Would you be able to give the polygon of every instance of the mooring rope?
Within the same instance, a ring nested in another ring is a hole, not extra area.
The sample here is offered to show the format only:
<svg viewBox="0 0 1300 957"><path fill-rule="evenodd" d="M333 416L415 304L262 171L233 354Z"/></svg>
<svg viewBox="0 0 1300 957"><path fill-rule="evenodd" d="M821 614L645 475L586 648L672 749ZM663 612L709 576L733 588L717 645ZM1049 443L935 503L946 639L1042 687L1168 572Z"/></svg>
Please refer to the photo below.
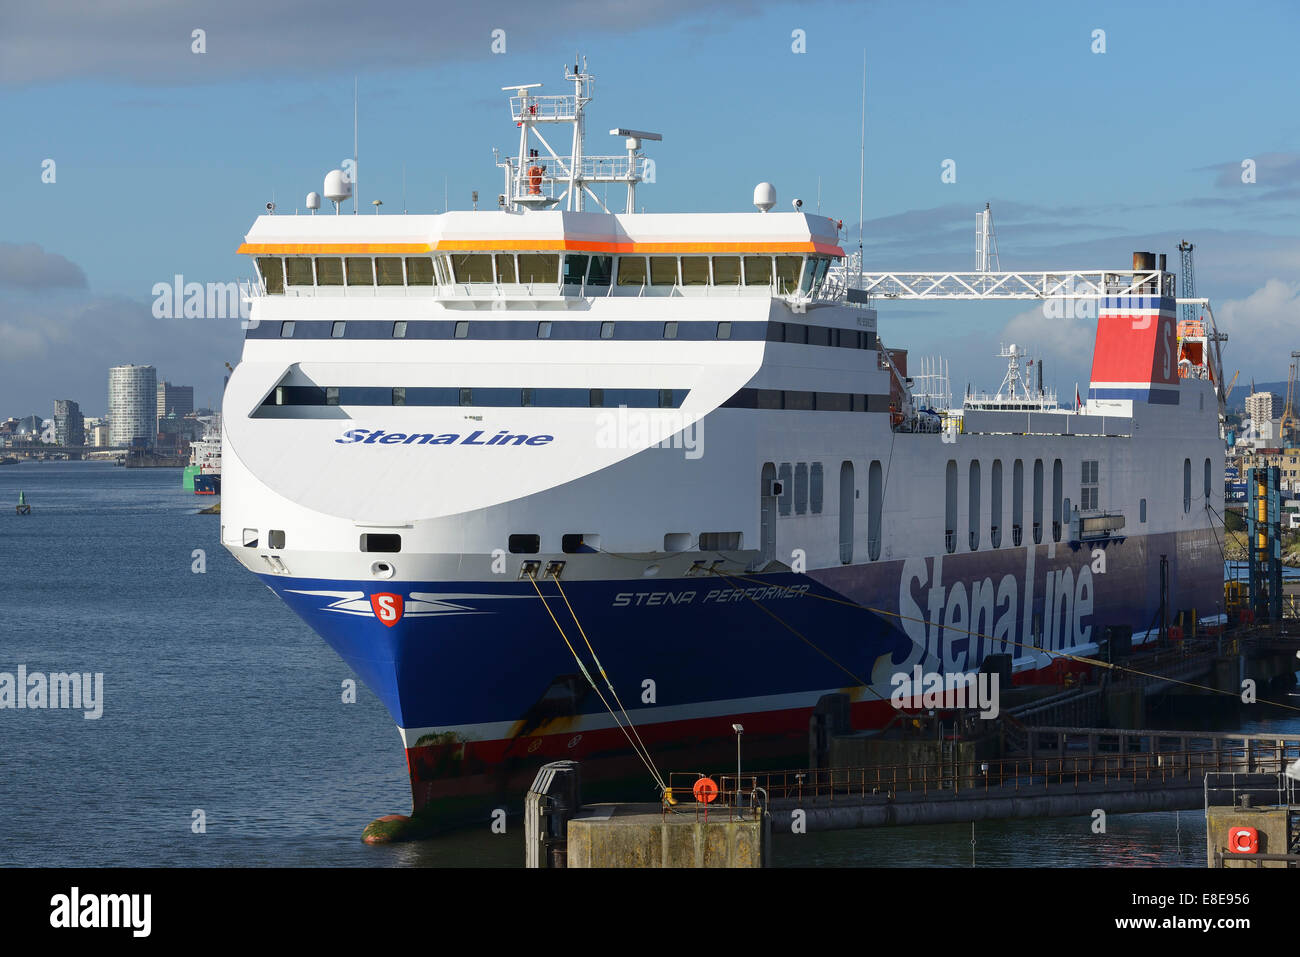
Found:
<svg viewBox="0 0 1300 957"><path fill-rule="evenodd" d="M637 743L640 739L638 734L636 743L617 715L610 706L560 624L543 595L533 573L529 570L527 574L540 600L583 674L634 750L651 775L661 792L667 792L667 787L654 765L647 752L643 753Z"/></svg>

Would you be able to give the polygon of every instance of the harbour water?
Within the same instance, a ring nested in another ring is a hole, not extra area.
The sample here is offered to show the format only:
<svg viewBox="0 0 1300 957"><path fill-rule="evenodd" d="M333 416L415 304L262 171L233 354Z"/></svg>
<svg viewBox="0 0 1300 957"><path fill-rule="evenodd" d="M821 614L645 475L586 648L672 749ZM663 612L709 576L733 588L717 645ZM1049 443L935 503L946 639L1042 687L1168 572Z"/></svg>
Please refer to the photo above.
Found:
<svg viewBox="0 0 1300 957"><path fill-rule="evenodd" d="M358 840L365 823L382 814L409 811L409 786L398 735L378 699L358 684L355 703L343 704L343 683L353 676L340 659L264 587L235 564L218 542L219 517L197 513L212 501L182 491L180 469L122 469L106 463L38 462L0 468L0 671L103 672L103 715L91 721L75 710L0 710L0 865L89 866L99 865L518 866L522 863L522 826L512 819L506 835L493 834L489 826L412 844L370 848ZM788 866L971 866L1033 866L1204 866L1204 822L1200 811L1175 814L1110 815L1105 834L1093 834L1090 818L988 822L975 825L956 825L776 836L776 862ZM1272 716L1242 724L1243 729L1300 733L1300 719ZM13 512L21 489L33 507L30 517Z"/></svg>

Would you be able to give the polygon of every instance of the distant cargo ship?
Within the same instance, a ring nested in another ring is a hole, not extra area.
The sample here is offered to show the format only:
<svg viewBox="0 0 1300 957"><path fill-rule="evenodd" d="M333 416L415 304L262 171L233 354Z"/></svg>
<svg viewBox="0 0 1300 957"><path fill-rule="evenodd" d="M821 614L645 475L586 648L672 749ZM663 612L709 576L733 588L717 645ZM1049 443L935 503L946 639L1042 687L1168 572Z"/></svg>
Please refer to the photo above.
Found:
<svg viewBox="0 0 1300 957"><path fill-rule="evenodd" d="M1178 330L1173 274L1153 268L1105 274L1089 390L1063 407L1017 374L1002 393L945 409L914 395L903 351L882 348L873 301L851 285L835 220L803 212L767 212L775 199L766 183L754 192L761 213L635 213L645 134L625 129L626 156L588 157L581 136L591 76L574 68L574 94L551 96L511 87L519 154L503 162L505 190L492 209L427 216L258 216L240 249L260 271L243 356L225 391L226 484L221 541L339 653L392 713L405 744L415 810L459 820L522 793L543 761L581 758L585 783L607 781L644 796L646 775L624 733L584 676L582 631L619 687L646 747L663 768L723 768L736 754L732 723L743 723L746 761L805 765L811 716L843 694L856 729L887 724L894 674L976 672L991 654L1011 656L1016 682L1049 672L1053 652L1095 653L1108 625L1149 633L1161 606L1216 612L1224 574L1215 513L1224 507L1217 379L1203 330ZM541 122L573 124L573 156L539 156L528 137ZM600 182L627 185L626 212L590 211ZM327 198L343 199L338 172L327 179Z"/></svg>

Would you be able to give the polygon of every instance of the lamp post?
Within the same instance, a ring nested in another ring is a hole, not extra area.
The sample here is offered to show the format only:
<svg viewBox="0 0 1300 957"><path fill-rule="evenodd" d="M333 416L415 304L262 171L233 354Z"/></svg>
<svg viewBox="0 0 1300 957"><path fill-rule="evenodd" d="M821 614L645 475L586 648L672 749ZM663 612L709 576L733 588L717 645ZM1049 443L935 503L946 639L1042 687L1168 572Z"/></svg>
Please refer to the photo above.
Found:
<svg viewBox="0 0 1300 957"><path fill-rule="evenodd" d="M743 726L738 723L733 723L732 728L736 734L737 742L737 764L736 787L736 806L740 807L740 795L741 783L740 779L741 771L741 737L744 732Z"/></svg>

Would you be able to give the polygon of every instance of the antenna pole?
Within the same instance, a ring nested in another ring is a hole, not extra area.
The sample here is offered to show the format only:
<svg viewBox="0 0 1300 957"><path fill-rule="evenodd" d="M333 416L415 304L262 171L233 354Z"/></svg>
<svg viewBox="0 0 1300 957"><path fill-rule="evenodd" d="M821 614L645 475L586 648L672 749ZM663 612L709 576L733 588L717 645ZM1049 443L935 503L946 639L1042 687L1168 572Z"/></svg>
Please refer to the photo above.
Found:
<svg viewBox="0 0 1300 957"><path fill-rule="evenodd" d="M354 74L354 157L352 190L354 203L354 216L357 212L359 191L358 148L358 79Z"/></svg>
<svg viewBox="0 0 1300 957"><path fill-rule="evenodd" d="M864 47L863 54L861 113L860 157L859 206L859 246L858 285L861 287L863 267L863 202L865 163L865 105L866 83L866 52Z"/></svg>

